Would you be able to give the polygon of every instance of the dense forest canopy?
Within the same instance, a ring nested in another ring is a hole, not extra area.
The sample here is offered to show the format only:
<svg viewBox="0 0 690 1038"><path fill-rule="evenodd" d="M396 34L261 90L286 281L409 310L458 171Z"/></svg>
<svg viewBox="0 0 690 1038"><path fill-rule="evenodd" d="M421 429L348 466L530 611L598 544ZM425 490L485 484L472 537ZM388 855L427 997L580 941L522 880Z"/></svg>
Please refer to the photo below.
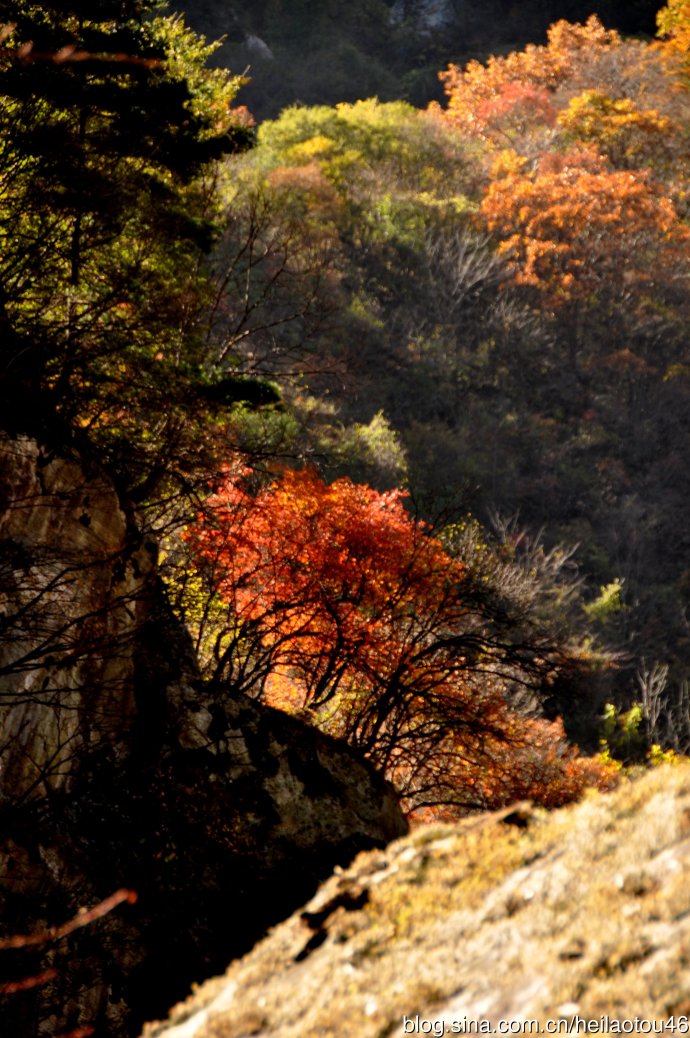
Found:
<svg viewBox="0 0 690 1038"><path fill-rule="evenodd" d="M593 750L606 697L621 711L641 699L639 751L655 740L685 750L690 732L684 708L689 657L686 511L688 412L688 225L687 4L674 0L659 15L660 41L626 38L593 15L583 22L555 21L541 43L438 71L446 101L420 108L400 99L292 106L258 126L235 100L242 79L208 63L216 50L154 4L103 3L81 10L7 4L3 34L3 378L9 430L62 438L96 453L164 546L163 569L173 604L196 638L210 680L287 706L357 746L388 771L416 805L482 806L525 791L526 753L537 770L526 791L556 803L585 781L609 782L608 763L588 764L567 747L558 717ZM293 5L267 4L244 27L329 39L339 21L337 5L322 5L315 20ZM342 25L376 39L389 5L374 4ZM397 33L412 32L414 11L404 8Z"/></svg>
<svg viewBox="0 0 690 1038"><path fill-rule="evenodd" d="M555 22L542 43L441 72L446 101L421 110L399 100L292 107L258 127L256 148L231 162L229 218L217 258L231 258L231 275L245 292L242 315L220 315L219 329L235 328L236 364L280 381L287 412L248 423L247 436L301 453L329 477L356 476L384 490L405 482L420 513L441 525L470 511L502 531L503 547L517 565L534 565L534 535L543 527L542 558L558 545L576 546L585 597L570 605L570 633L589 625L581 643L602 638L618 658L605 680L589 678L589 696L552 694L550 710L564 712L571 729L594 745L605 693L622 710L646 701L647 737L686 747L687 573L682 514L686 495L688 297L686 7L672 3L660 14L661 43L625 37L593 16L581 23Z"/></svg>

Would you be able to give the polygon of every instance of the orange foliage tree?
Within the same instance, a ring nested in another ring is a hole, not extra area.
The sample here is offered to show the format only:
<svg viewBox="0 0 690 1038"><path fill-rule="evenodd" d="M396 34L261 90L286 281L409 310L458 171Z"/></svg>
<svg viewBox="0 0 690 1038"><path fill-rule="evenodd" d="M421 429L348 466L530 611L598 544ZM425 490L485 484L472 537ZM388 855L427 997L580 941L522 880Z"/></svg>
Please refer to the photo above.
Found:
<svg viewBox="0 0 690 1038"><path fill-rule="evenodd" d="M404 510L401 491L381 493L341 478L328 487L311 468L300 472L286 471L280 479L254 496L236 479L232 479L209 501L211 512L185 534L198 560L211 569L217 592L245 625L245 635L256 628L273 667L287 668L304 689L305 699L315 707L323 705L356 673L361 684L385 681L403 683L421 655L430 655L426 667L428 684L432 684L433 659L418 623L429 613L442 607L446 619L459 622L466 611L457 592L464 568L446 554L439 542L429 537L423 524L412 521ZM459 660L452 663L451 671L462 666Z"/></svg>
<svg viewBox="0 0 690 1038"><path fill-rule="evenodd" d="M679 219L673 203L645 171L612 171L603 158L591 151L581 150L544 158L534 173L513 170L490 185L480 208L488 229L500 240L499 250L513 260L517 282L532 285L543 292L551 307L578 300L591 302L603 293L619 297L643 299L645 290L655 294L659 272L687 265L690 231Z"/></svg>
<svg viewBox="0 0 690 1038"><path fill-rule="evenodd" d="M492 56L485 65L475 60L469 62L463 70L452 64L439 75L448 96L446 118L464 132L501 143L505 136L503 122L509 109L531 109L536 119L552 121L555 112L549 97L577 74L583 64L583 56L610 51L622 45L619 33L605 29L593 14L583 26L562 20L549 27L547 45L528 45L523 51L501 56Z"/></svg>
<svg viewBox="0 0 690 1038"><path fill-rule="evenodd" d="M582 415L591 411L592 395L605 387L604 395L633 413L665 371L672 341L687 313L687 279L690 257L690 230L687 223L689 150L686 93L677 89L678 55L683 53L689 9L686 0L674 0L659 14L659 24L667 39L660 46L627 40L604 28L594 15L582 26L560 21L550 28L546 46L528 46L522 51L440 73L449 99L446 113L435 113L464 133L483 139L487 185L477 216L481 226L492 234L500 255L513 267L513 284L527 290L525 295L558 339L559 351L544 354L544 361L567 386L567 407Z"/></svg>
<svg viewBox="0 0 690 1038"><path fill-rule="evenodd" d="M678 58L687 52L689 4L675 0L658 17L666 37L662 44L654 47L636 40L622 40L617 32L605 29L594 15L583 25L560 21L551 26L545 46L528 45L525 50L491 58L484 64L472 60L462 69L453 65L439 74L449 101L442 117L465 134L481 138L493 149L511 147L532 160L547 151L577 144L592 144L617 167L625 168L650 167L665 180L674 180L673 164L687 156L684 107L674 87ZM676 180L685 180L683 172L674 171ZM442 114L438 106L432 106L437 115Z"/></svg>
<svg viewBox="0 0 690 1038"><path fill-rule="evenodd" d="M582 759L567 743L560 728L535 719L524 725L510 704L510 688L545 684L564 662L564 655L544 637L518 635L486 589L425 525L407 514L400 491L381 493L342 478L327 486L313 470L289 471L253 495L247 485L248 472L227 479L185 535L198 568L220 599L229 606L235 634L224 642L228 677L235 687L263 696L274 705L308 716L320 727L359 748L393 780L411 807L442 804L453 810L493 806L514 800L517 780L520 794L551 804L570 799L590 781L606 785L611 777L607 769Z"/></svg>

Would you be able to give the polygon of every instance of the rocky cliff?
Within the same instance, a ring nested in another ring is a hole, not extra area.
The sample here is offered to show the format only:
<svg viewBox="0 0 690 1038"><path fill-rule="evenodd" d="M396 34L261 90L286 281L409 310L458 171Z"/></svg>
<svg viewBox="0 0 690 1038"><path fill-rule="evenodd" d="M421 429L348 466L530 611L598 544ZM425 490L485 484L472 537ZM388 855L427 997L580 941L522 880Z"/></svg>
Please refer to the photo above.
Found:
<svg viewBox="0 0 690 1038"><path fill-rule="evenodd" d="M0 436L0 598L3 636L0 648L3 724L2 755L3 787L13 798L39 796L69 788L84 754L99 749L115 760L123 756L131 745L131 717L135 714L134 687L135 641L151 602L156 545L142 537L128 518L110 480L95 467L85 466L74 454L54 452L29 437Z"/></svg>
<svg viewBox="0 0 690 1038"><path fill-rule="evenodd" d="M456 825L424 827L384 850L362 854L351 867L332 876L313 899L224 975L206 984L165 1023L149 1025L144 1038L318 1038L371 1038L407 1034L489 1033L503 1026L503 1033L633 1032L646 1033L678 1020L690 1014L690 884L690 768L685 764L626 781L615 794L594 795L579 805L546 815L525 804Z"/></svg>
<svg viewBox="0 0 690 1038"><path fill-rule="evenodd" d="M124 887L137 892L138 902L64 938L20 952L0 952L0 981L20 981L53 971L47 982L8 997L0 1007L0 1034L32 1038L94 1027L103 1038L125 1038L203 978L252 945L267 928L305 899L337 863L346 863L362 848L382 845L406 829L392 790L351 752L295 720L224 689L211 692L200 679L187 635L170 612L156 574L156 544L139 533L135 517L104 473L72 452L53 451L27 437L1 441L0 559L3 637L0 660L0 936L50 928Z"/></svg>

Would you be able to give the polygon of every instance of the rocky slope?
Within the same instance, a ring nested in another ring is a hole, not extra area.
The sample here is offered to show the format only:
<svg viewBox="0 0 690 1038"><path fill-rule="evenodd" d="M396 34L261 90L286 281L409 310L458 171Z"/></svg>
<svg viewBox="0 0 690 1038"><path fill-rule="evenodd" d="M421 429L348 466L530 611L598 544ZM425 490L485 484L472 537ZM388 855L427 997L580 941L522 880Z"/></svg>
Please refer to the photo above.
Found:
<svg viewBox="0 0 690 1038"><path fill-rule="evenodd" d="M423 827L385 850L362 854L351 867L332 876L313 899L222 976L210 982L174 1011L167 1023L147 1026L144 1038L239 1038L246 1035L280 1038L366 1038L413 1033L462 1033L475 1020L475 1031L526 1020L565 1021L576 1030L604 1016L621 1021L664 1021L690 1013L690 766L663 767L635 781L626 781L615 794L593 796L579 805L547 815L524 805L455 825Z"/></svg>
<svg viewBox="0 0 690 1038"><path fill-rule="evenodd" d="M0 1034L28 1038L96 1028L100 1038L126 1038L188 991L191 983L217 971L311 894L337 863L346 863L364 847L382 846L406 828L391 788L346 748L293 719L223 689L210 690L201 682L186 632L171 615L156 575L156 544L140 535L133 512L119 498L107 475L72 452L52 450L25 436L0 440L0 551L2 644L0 674L0 937L46 930L125 887L136 892L138 901L69 936L17 952L0 950ZM3 998L2 984L43 974L53 970L51 981Z"/></svg>

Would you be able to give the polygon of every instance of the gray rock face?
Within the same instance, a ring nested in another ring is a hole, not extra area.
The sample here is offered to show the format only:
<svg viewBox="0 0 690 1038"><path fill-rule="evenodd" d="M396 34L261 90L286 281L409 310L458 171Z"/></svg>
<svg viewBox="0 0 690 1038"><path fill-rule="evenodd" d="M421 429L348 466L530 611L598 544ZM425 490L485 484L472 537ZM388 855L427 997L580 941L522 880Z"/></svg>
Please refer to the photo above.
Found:
<svg viewBox="0 0 690 1038"><path fill-rule="evenodd" d="M398 24L406 20L411 21L419 32L423 34L440 30L452 24L456 19L456 5L453 0L396 0L391 9L391 20L393 24Z"/></svg>
<svg viewBox="0 0 690 1038"><path fill-rule="evenodd" d="M0 606L3 619L3 636L0 646L3 787L14 796L41 796L69 787L84 753L101 745L115 758L127 752L130 718L134 711L134 635L143 622L155 563L156 544L144 541L126 517L110 480L96 470L86 473L79 460L51 452L27 437L12 439L2 435L0 439Z"/></svg>
<svg viewBox="0 0 690 1038"><path fill-rule="evenodd" d="M265 60L274 60L273 52L266 42L256 35L248 34L245 39L244 43L250 53Z"/></svg>
<svg viewBox="0 0 690 1038"><path fill-rule="evenodd" d="M5 633L0 655L0 935L49 928L124 887L136 891L139 900L60 942L51 942L11 966L20 978L54 968L53 980L0 1006L0 1034L36 1038L94 1026L104 1038L126 1038L188 991L191 983L218 970L307 897L336 864L346 864L361 849L383 845L406 830L393 790L350 750L294 719L226 689L208 689L200 678L187 634L170 612L156 576L156 545L142 538L108 478L72 457L49 452L30 439L3 439L0 445L3 498L0 510L0 585Z"/></svg>

